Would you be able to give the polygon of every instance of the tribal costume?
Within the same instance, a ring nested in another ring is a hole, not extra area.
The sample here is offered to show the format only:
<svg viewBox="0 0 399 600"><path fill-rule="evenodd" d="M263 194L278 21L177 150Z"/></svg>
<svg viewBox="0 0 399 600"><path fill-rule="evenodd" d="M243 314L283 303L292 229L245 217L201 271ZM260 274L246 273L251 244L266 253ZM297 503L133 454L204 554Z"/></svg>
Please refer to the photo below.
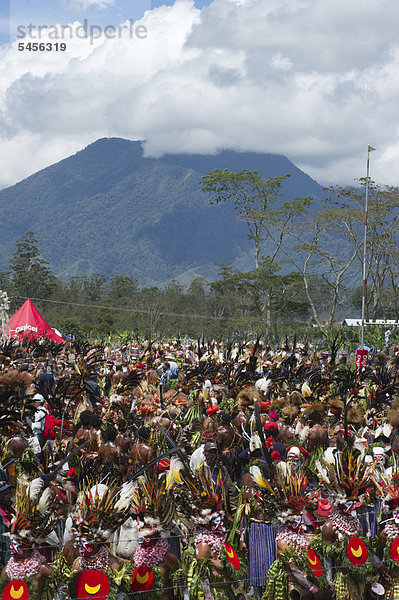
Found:
<svg viewBox="0 0 399 600"><path fill-rule="evenodd" d="M16 513L11 524L11 557L2 571L0 582L0 589L3 593L3 598L12 597L12 590L24 590L29 591L29 597L38 600L49 583L52 572L50 568L45 565L47 561L46 553L49 546L56 546L60 543L54 532L55 516L52 510L53 494L52 489L44 487L42 478L34 479L31 483L21 477L17 482L16 501Z"/></svg>
<svg viewBox="0 0 399 600"><path fill-rule="evenodd" d="M221 469L213 477L211 469L204 464L197 470L195 476L179 461L173 459L168 476L169 484L173 489L176 506L176 521L178 526L187 532L189 539L188 546L183 553L182 568L177 571L174 578L178 588L179 597L190 598L190 600L205 600L233 598L239 590L233 590L233 585L243 579L242 571L243 565L232 545L234 537L234 528L228 537L224 522L225 508L229 500L224 485Z"/></svg>
<svg viewBox="0 0 399 600"><path fill-rule="evenodd" d="M68 580L71 598L84 598L93 592L87 590L93 589L106 590L105 594L112 600L121 591L129 589L129 574L126 566L121 567L121 561L110 553L106 545L110 542L115 532L129 516L131 502L130 497L130 489L120 489L99 483L94 485L85 487L79 494L75 512L72 516L74 540L80 555L74 562Z"/></svg>
<svg viewBox="0 0 399 600"><path fill-rule="evenodd" d="M179 562L177 557L171 550L167 539L173 526L175 507L173 494L168 484L168 479L165 473L148 472L141 476L132 489L132 511L137 515L139 543L131 558L133 569L131 588L133 592L139 593L147 600L172 598L173 592L172 574L179 568Z"/></svg>
<svg viewBox="0 0 399 600"><path fill-rule="evenodd" d="M371 477L372 467L364 461L364 456L359 450L345 446L343 450L327 451L321 460L317 461L316 468L324 489L324 493L329 495L333 500L335 507L330 516L323 526L321 536L316 536L312 545L316 552L324 561L326 568L328 581L334 587L336 600L364 599L367 581L371 581L374 574L376 565L369 541L361 536L361 524L356 514L356 508L365 492L373 488Z"/></svg>

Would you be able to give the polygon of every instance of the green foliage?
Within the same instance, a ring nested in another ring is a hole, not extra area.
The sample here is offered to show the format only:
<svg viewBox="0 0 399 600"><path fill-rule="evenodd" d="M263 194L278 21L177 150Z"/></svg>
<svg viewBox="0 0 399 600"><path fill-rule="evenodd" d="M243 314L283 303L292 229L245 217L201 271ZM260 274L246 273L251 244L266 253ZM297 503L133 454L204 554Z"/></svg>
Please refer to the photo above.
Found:
<svg viewBox="0 0 399 600"><path fill-rule="evenodd" d="M232 172L227 169L214 169L212 172L202 177L200 184L203 191L210 194L210 204L217 204L228 201L232 202L238 218L246 223L248 232L248 238L254 243L255 259L255 265L258 270L262 242L268 237L268 232L264 225L271 220L276 213L276 206L281 203L282 195L281 187L284 180L288 178L289 174L275 177L271 177L266 180L256 171L246 169L239 172Z"/></svg>
<svg viewBox="0 0 399 600"><path fill-rule="evenodd" d="M285 336L296 332L306 338L317 340L317 330L308 328L309 310L302 279L298 273L281 273L280 266L269 257L260 257L259 268L246 272L233 268L231 264L221 263L219 277L209 285L204 278L195 278L187 289L176 280L172 280L162 289L155 286L139 289L136 280L124 274L113 275L108 282L105 275L97 273L87 276L74 277L63 283L56 280L56 285L51 285L45 294L42 284L46 282L52 284L55 279L45 260L41 258L33 234L29 231L18 244L11 272L16 273L22 260L36 261L42 269L39 282L32 278L34 286L32 298L42 297L44 301L34 300L35 304L46 320L64 334L72 334L79 338L92 337L102 340L124 341L130 339L148 338L185 337L197 338L204 333L208 337L227 339L247 338L258 335L276 343ZM356 344L356 335L350 330L343 330L338 345L352 351ZM311 281L312 288L319 290L321 304L323 283L314 276ZM323 339L329 339L329 330L325 329L319 337L320 348ZM26 295L13 301L15 310L20 306ZM371 328L368 343L374 341L375 336ZM399 335L393 330L391 341L395 340ZM9 281L7 292L13 291ZM331 335L335 335L336 329L331 329Z"/></svg>
<svg viewBox="0 0 399 600"><path fill-rule="evenodd" d="M236 307L252 326L252 331L257 330L276 340L279 338L279 326L288 322L291 326L307 317L309 310L304 293L303 283L299 275L295 273L281 275L279 266L271 261L270 257L261 257L259 268L246 273L234 269L229 265L221 265L221 278L211 285L211 292L217 296L220 301L227 298L231 307L234 298Z"/></svg>
<svg viewBox="0 0 399 600"><path fill-rule="evenodd" d="M88 277L83 277L83 288L86 293L88 300L96 302L102 299L104 295L105 291L105 283L107 279L105 275L97 273L93 273Z"/></svg>
<svg viewBox="0 0 399 600"><path fill-rule="evenodd" d="M77 318L73 317L63 317L56 322L56 326L59 331L63 332L64 335L70 334L76 336L74 337L80 338L84 337L84 332L81 324Z"/></svg>
<svg viewBox="0 0 399 600"><path fill-rule="evenodd" d="M352 350L357 341L353 332L342 332L334 342L335 333L324 328L325 321L331 325L340 317L359 309L359 290L351 291L348 286L355 270L360 271L363 228L363 190L331 188L325 201L317 202L309 197L296 198L293 190L286 195L289 175L269 176L254 170L213 169L199 181L203 192L198 191L199 171L161 161L143 162L136 145L132 158L137 170L127 164L119 140L112 143L120 162L118 174L109 166L110 154L107 159L93 145L91 158L84 152L78 162L78 185L73 171L62 170L63 187L52 186L55 201L79 216L79 227L68 228L68 235L61 237L40 235L48 258L62 241L64 266L63 281L57 279L39 250L37 240L30 230L19 240L8 270L0 273L1 286L13 297L13 310L29 295L46 320L64 333L72 333L77 336L116 339L123 330L132 338L188 337L245 338L260 335L269 343L277 343L285 336L295 332L331 349L334 345ZM398 268L399 195L397 189L378 186L371 181L368 250L368 309L380 317L395 318L399 315ZM192 277L186 286L182 280L170 279L168 273L190 267L195 274L198 264L209 261L215 269L215 255L219 261L220 274L210 283L202 276ZM163 281L162 286L149 285L140 289L131 264L152 273L148 280ZM366 342L383 348L383 330L367 328ZM248 270L248 246L245 242L245 228L254 248L255 270ZM97 267L100 253L104 258L104 275ZM79 251L79 238L84 238L86 251ZM391 343L399 341L399 334L393 329ZM33 213L26 206L26 220L30 222ZM87 229L95 217L96 229ZM210 218L208 202L214 204ZM151 199L151 211L145 208ZM243 259L237 262L238 250ZM102 150L109 145L103 140Z"/></svg>
<svg viewBox="0 0 399 600"><path fill-rule="evenodd" d="M120 274L115 274L111 276L110 281L108 285L107 297L110 301L117 302L122 302L128 298L133 296L138 290L137 280L130 277L126 275Z"/></svg>
<svg viewBox="0 0 399 600"><path fill-rule="evenodd" d="M26 297L36 296L45 298L51 296L60 285L60 282L54 277L49 267L49 263L41 257L37 246L37 242L32 231L27 231L23 237L17 240L16 245L16 249L10 264L10 279L9 284L12 293L19 296Z"/></svg>
<svg viewBox="0 0 399 600"><path fill-rule="evenodd" d="M282 561L277 559L271 566L268 572L267 585L264 593L262 596L262 600L288 600L288 580L287 571Z"/></svg>

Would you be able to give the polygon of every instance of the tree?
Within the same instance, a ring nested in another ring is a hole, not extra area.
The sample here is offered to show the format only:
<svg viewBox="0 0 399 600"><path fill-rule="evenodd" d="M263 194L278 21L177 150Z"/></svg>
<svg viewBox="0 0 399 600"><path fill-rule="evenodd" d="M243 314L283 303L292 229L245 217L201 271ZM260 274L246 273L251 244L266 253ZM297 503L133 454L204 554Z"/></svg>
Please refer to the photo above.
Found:
<svg viewBox="0 0 399 600"><path fill-rule="evenodd" d="M74 317L65 317L60 319L57 323L57 328L61 331L64 336L70 334L75 336L79 338L84 338L84 332L82 328L82 325L78 319Z"/></svg>
<svg viewBox="0 0 399 600"><path fill-rule="evenodd" d="M187 296L193 296L196 300L200 300L202 302L205 295L204 287L207 283L205 278L201 276L194 278L187 290Z"/></svg>
<svg viewBox="0 0 399 600"><path fill-rule="evenodd" d="M331 309L329 323L333 322L340 292L345 280L360 281L363 269L364 246L365 194L366 179L359 180L362 189L352 187L347 189L336 187L328 188L329 197L324 200L323 205L317 216L319 227L324 229L314 253L326 266L326 270L322 277L330 286L332 294L331 299ZM385 318L394 311L399 316L399 295L398 291L399 259L398 243L399 223L399 188L380 186L369 180L368 227L366 254L366 277L368 284L366 306L366 313L369 318L375 319L379 317Z"/></svg>
<svg viewBox="0 0 399 600"><path fill-rule="evenodd" d="M9 273L6 271L0 271L0 290L8 288L9 280Z"/></svg>
<svg viewBox="0 0 399 600"><path fill-rule="evenodd" d="M108 287L107 300L111 300L115 302L119 302L127 300L131 302L133 297L138 290L137 280L129 276L121 274L115 274L111 276L111 278Z"/></svg>
<svg viewBox="0 0 399 600"><path fill-rule="evenodd" d="M161 291L155 286L147 288L142 288L137 300L137 307L138 311L136 316L136 324L148 339L152 339L158 334L160 329L162 326L163 319L161 303Z"/></svg>
<svg viewBox="0 0 399 600"><path fill-rule="evenodd" d="M59 288L60 284L58 280L52 273L49 267L49 263L41 257L37 246L37 242L32 231L27 231L22 238L17 240L16 245L16 250L10 263L9 270L11 274L10 281L12 291L15 295L23 297L31 297L48 298Z"/></svg>
<svg viewBox="0 0 399 600"><path fill-rule="evenodd" d="M324 206L310 215L306 215L306 220L300 218L290 223L289 233L285 228L285 222L274 232L271 225L267 225L269 235L275 242L282 254L286 256L302 278L306 296L310 305L315 323L321 328L320 307L317 303L314 292L318 293L317 288L311 284L316 275L322 279L325 288L329 290L328 322L331 324L335 319L338 302L345 282L350 273L350 269L357 256L357 248L343 247L342 243L350 233L352 225L346 212L335 207ZM285 244L281 244L282 236L288 233L289 237ZM335 242L338 238L342 244L339 248Z"/></svg>
<svg viewBox="0 0 399 600"><path fill-rule="evenodd" d="M253 333L261 331L264 335L278 341L278 325L288 321L291 323L306 318L309 310L304 292L302 279L297 273L281 274L279 267L271 262L270 258L262 257L258 269L245 273L233 268L229 265L221 265L221 279L211 284L211 289L215 292L224 292L228 298L234 292L235 294L236 310L233 314L236 319L247 322L247 327L252 324L246 333Z"/></svg>
<svg viewBox="0 0 399 600"><path fill-rule="evenodd" d="M102 274L97 273L93 273L88 277L83 278L83 287L87 295L89 301L96 302L102 299L104 295L105 291L106 276Z"/></svg>
<svg viewBox="0 0 399 600"><path fill-rule="evenodd" d="M315 298L316 288L310 284L315 275L321 277L325 288L329 290L328 323L332 324L335 320L338 307L342 301L346 286L360 278L362 270L364 233L364 192L358 188L347 188L334 187L326 190L329 196L322 201L320 207L308 213L306 199L286 203L273 213L268 212L268 218L262 221L263 237L267 237L274 242L275 254L279 259L283 254L300 274L303 280L307 297L312 310L315 323L321 328L320 307ZM397 290L398 266L398 257L399 197L398 188L384 188L371 182L368 187L370 192L367 249L367 278L370 283L367 307L371 307L372 317L376 318L378 309L384 317L388 309L393 305L399 310L399 295ZM365 187L366 179L360 179L360 185ZM386 293L389 284L391 293Z"/></svg>
<svg viewBox="0 0 399 600"><path fill-rule="evenodd" d="M374 181L369 181L368 224L366 260L366 273L368 285L366 303L366 310L370 319L386 318L392 313L399 318L399 294L398 290L399 260L398 240L399 228L399 187L377 185ZM364 202L362 197L360 200L361 218L364 222ZM361 246L358 264L360 269L363 259L363 246ZM366 185L366 178L362 178L358 181L364 189Z"/></svg>
<svg viewBox="0 0 399 600"><path fill-rule="evenodd" d="M265 180L255 171L245 170L235 173L228 170L215 169L201 179L200 185L203 191L211 194L210 203L215 204L228 201L232 201L239 218L245 222L248 229L248 238L254 242L254 250L255 268L258 269L260 265L260 255L262 242L266 239L264 225L272 211L282 199L281 189L282 183L290 174L274 177Z"/></svg>
<svg viewBox="0 0 399 600"><path fill-rule="evenodd" d="M266 280L270 281L270 269L279 270L277 258L283 247L285 239L289 234L294 223L305 214L312 201L310 198L297 198L293 201L283 203L281 189L282 183L289 175L274 177L265 180L255 171L245 170L235 173L225 170L216 169L202 178L201 183L202 190L211 194L210 204L232 201L239 218L245 221L249 231L248 236L254 243L255 270L261 272L256 287L262 286L262 300L258 301L258 311L265 325L267 332L271 330L271 322L273 286L267 292ZM267 241L274 243L273 250L266 259L261 257L262 242ZM253 298L261 298L257 292Z"/></svg>

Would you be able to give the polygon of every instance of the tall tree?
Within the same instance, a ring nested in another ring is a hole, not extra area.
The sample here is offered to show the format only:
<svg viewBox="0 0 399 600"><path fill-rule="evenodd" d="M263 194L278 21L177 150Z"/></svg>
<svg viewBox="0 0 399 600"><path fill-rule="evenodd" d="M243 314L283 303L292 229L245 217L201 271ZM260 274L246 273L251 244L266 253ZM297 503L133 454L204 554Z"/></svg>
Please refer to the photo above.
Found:
<svg viewBox="0 0 399 600"><path fill-rule="evenodd" d="M330 324L335 320L338 303L344 284L351 273L350 270L358 254L358 248L347 243L352 231L353 224L347 213L340 207L327 205L327 201L323 207L309 215L290 221L289 232L286 228L286 223L281 212L280 219L280 228L275 224L267 225L270 238L274 240L280 251L295 268L302 278L306 296L310 305L315 323L321 328L322 324L320 305L316 299L320 297L319 290L313 284L315 275L319 276L328 292L329 300L327 310L327 319ZM285 235L285 244L280 242ZM325 302L321 308L325 311ZM338 238L341 243L337 244Z"/></svg>
<svg viewBox="0 0 399 600"><path fill-rule="evenodd" d="M283 202L282 183L290 174L263 179L257 171L244 170L236 173L225 170L216 169L202 178L201 183L202 190L211 194L210 199L210 204L231 201L237 213L238 217L246 223L248 230L248 236L254 243L255 270L259 274L253 273L250 277L246 274L245 279L248 290L252 290L251 294L258 308L258 311L268 333L272 327L272 304L276 287L272 274L279 271L278 257L285 242L285 238L289 236L294 223L298 221L306 212L312 201L308 198L297 198L293 201ZM265 258L261 254L262 243L267 240L272 243L272 249L269 256ZM252 278L253 284L249 285Z"/></svg>
<svg viewBox="0 0 399 600"><path fill-rule="evenodd" d="M210 204L216 204L228 201L232 201L238 217L246 223L248 230L248 238L252 240L254 244L255 269L260 268L260 256L262 243L265 239L265 232L264 225L270 216L270 212L276 209L282 198L281 186L283 182L290 174L270 178L266 180L261 177L257 171L244 170L236 173L228 170L215 169L200 180L201 190L210 194Z"/></svg>
<svg viewBox="0 0 399 600"><path fill-rule="evenodd" d="M10 280L11 289L14 294L23 297L32 297L47 298L53 294L60 285L60 283L50 270L49 263L41 257L33 231L28 231L16 243L16 250L10 263L9 270L11 275Z"/></svg>
<svg viewBox="0 0 399 600"><path fill-rule="evenodd" d="M89 276L84 278L83 286L85 291L87 295L88 300L96 302L102 299L104 295L105 291L106 276L102 274L97 273L93 273Z"/></svg>
<svg viewBox="0 0 399 600"><path fill-rule="evenodd" d="M108 287L107 300L113 300L111 301L125 304L126 301L131 303L135 293L137 293L138 289L138 285L137 280L129 276L122 274L115 274L111 276L111 278Z"/></svg>
<svg viewBox="0 0 399 600"><path fill-rule="evenodd" d="M247 327L252 325L252 330L246 333L253 333L260 329L266 337L278 342L278 325L288 320L291 323L306 318L309 310L301 278L297 273L281 274L277 265L273 264L269 258L262 257L259 268L249 272L244 273L231 267L231 265L221 265L221 279L211 284L211 291L219 294L224 290L229 296L233 291L236 295L236 305L234 313L235 318L244 319L247 323Z"/></svg>
<svg viewBox="0 0 399 600"><path fill-rule="evenodd" d="M369 180L368 225L366 252L366 275L367 281L366 316L373 319L386 318L394 306L398 317L399 299L398 287L399 267L399 253L398 249L399 235L399 188L380 186ZM335 255L324 245L324 256L330 263L330 273L342 273L342 277L360 282L363 268L365 205L365 194L366 178L359 179L360 188L348 188L334 187L327 190L330 195L324 202L324 207L319 216L328 232L327 240L341 240L345 242L338 249L335 243ZM331 283L334 290L332 301L332 313L336 306L338 290L331 276L326 275L325 279Z"/></svg>
<svg viewBox="0 0 399 600"><path fill-rule="evenodd" d="M369 181L368 225L366 263L366 273L368 285L366 303L366 308L369 318L373 319L380 318L386 318L393 309L396 317L399 317L399 293L398 289L399 267L399 187L377 185L374 181ZM361 214L359 218L363 226L364 216L364 193L360 197L351 189ZM363 258L363 244L361 246L358 258L359 271L361 269ZM366 177L359 180L361 187L365 188ZM339 189L340 196L346 191ZM360 237L363 243L363 236Z"/></svg>

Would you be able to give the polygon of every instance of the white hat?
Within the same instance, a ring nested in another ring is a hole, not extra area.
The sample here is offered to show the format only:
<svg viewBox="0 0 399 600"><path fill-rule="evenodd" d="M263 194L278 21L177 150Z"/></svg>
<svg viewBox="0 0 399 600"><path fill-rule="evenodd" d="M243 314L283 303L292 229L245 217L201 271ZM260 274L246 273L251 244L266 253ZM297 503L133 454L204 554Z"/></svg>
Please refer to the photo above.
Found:
<svg viewBox="0 0 399 600"><path fill-rule="evenodd" d="M380 456L385 454L386 452L384 448L382 447L377 447L379 446L371 448L374 455L380 455Z"/></svg>
<svg viewBox="0 0 399 600"><path fill-rule="evenodd" d="M45 400L42 394L38 393L37 393L33 396L32 401L35 402L39 402L44 403L45 401Z"/></svg>

